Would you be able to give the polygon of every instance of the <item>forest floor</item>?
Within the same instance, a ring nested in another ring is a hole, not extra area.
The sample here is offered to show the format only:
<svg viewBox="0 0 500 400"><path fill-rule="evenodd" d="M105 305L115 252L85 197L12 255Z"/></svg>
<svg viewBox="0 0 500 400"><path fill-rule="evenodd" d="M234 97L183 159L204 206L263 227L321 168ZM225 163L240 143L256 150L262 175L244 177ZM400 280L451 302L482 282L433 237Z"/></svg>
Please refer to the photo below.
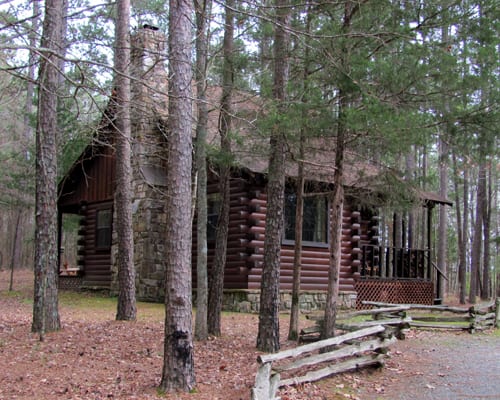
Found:
<svg viewBox="0 0 500 400"><path fill-rule="evenodd" d="M257 368L255 344L259 316L251 314L224 313L222 321L223 336L202 342L195 342L195 357L196 389L190 394L164 394L158 390L163 362L163 328L164 310L161 304L139 303L137 322L115 322L116 299L90 293L60 292L61 331L46 335L43 343L31 331L33 273L23 269L15 272L14 291L8 293L9 275L8 271L0 271L0 399L133 399L228 400L249 399ZM496 331L476 334L429 331L410 331L405 341L399 341L392 347L384 368L341 374L317 383L285 388L280 393L282 400L310 399L500 399L500 333ZM281 319L281 348L292 347L296 344L286 341L289 315L284 314Z"/></svg>

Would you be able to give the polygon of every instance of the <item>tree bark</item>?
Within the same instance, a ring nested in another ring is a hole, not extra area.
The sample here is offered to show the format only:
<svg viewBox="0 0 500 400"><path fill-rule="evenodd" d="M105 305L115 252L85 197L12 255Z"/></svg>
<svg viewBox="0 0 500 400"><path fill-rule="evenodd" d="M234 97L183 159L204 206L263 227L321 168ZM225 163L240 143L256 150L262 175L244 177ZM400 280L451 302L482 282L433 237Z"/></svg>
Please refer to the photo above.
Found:
<svg viewBox="0 0 500 400"><path fill-rule="evenodd" d="M481 300L487 300L491 297L490 266L490 232L491 210L492 191L491 186L491 165L490 162L487 166L487 170L485 174L485 195L483 201L483 252L482 275L482 283Z"/></svg>
<svg viewBox="0 0 500 400"><path fill-rule="evenodd" d="M219 190L221 197L220 207L217 224L214 262L210 281L208 330L211 335L221 336L221 316L223 300L224 273L226 261L228 231L230 208L230 168L231 144L230 135L232 124L232 98L234 79L233 47L234 37L234 0L227 0L225 4L225 24L223 44L223 53L224 57L223 66L221 107L218 126L221 142L222 161L219 165Z"/></svg>
<svg viewBox="0 0 500 400"><path fill-rule="evenodd" d="M193 118L192 107L192 91L191 38L193 9L192 2L171 0L169 7L169 55L170 65L168 133L168 154L166 212L167 218L166 247L165 322L164 361L161 384L161 389L167 392L183 391L188 392L195 386L195 379L193 355L192 320L191 247L192 237L191 208L185 206L191 203L192 138L191 131Z"/></svg>
<svg viewBox="0 0 500 400"><path fill-rule="evenodd" d="M258 334L257 341L257 348L262 351L269 352L275 352L279 350L279 308L280 304L279 291L281 238L283 231L283 223L285 176L285 132L278 119L272 129L270 141L270 153L268 173L266 222L264 246L264 262L261 283L261 290ZM276 17L274 50L275 54L273 96L277 104L278 118L286 114L286 87L288 79L289 62L287 58L289 34L287 30L289 22L287 0L276 0Z"/></svg>
<svg viewBox="0 0 500 400"><path fill-rule="evenodd" d="M439 223L438 234L437 257L437 265L444 274L447 274L447 232L448 226L446 206L440 205L439 208ZM439 142L439 166L440 188L440 194L443 198L447 198L448 172L448 147L444 138L440 137ZM438 297L443 301L446 293L445 279L448 276L444 276L438 273L438 281L439 293L437 293Z"/></svg>
<svg viewBox="0 0 500 400"><path fill-rule="evenodd" d="M299 140L298 171L296 192L297 198L295 220L295 236L294 259L293 271L292 294L290 321L288 337L289 340L298 340L299 336L300 289L302 254L303 207L304 201L304 187L305 181L304 177L305 139L306 132L308 128L307 125L308 116L305 106L302 117L306 125L301 128ZM306 45L304 50L303 89L304 94L302 100L305 105L308 101L308 81L311 73L309 60L310 56L310 47ZM306 32L310 32L312 19L311 8L307 7Z"/></svg>
<svg viewBox="0 0 500 400"><path fill-rule="evenodd" d="M323 331L322 338L324 339L335 336L335 328L337 312L337 304L339 292L339 276L341 264L341 239L343 204L344 197L343 182L344 149L345 143L345 125L343 118L342 104L344 101L341 93L340 109L339 116L339 123L336 142L335 158L334 186L330 196L331 219L330 224L329 253L330 257L328 275L328 287Z"/></svg>
<svg viewBox="0 0 500 400"><path fill-rule="evenodd" d="M30 120L33 109L33 102L35 85L34 83L36 71L36 66L38 58L36 53L34 50L37 46L37 33L39 28L40 16L40 5L39 0L33 0L32 3L33 7L32 16L32 25L29 36L28 36L31 49L29 53L29 57L28 61L29 65L28 70L28 75L26 83L26 98L24 110L24 143L27 147L32 141L33 134Z"/></svg>
<svg viewBox="0 0 500 400"><path fill-rule="evenodd" d="M295 237L292 293L291 311L290 318L290 323L288 337L289 340L297 340L299 336L300 287L302 255L302 240L303 218L304 188L304 164L303 160L304 154L304 139L301 134L300 143L300 159L298 163L298 172L296 193L297 197L295 219Z"/></svg>
<svg viewBox="0 0 500 400"><path fill-rule="evenodd" d="M115 83L116 99L116 118L115 122L117 130L116 147L116 180L115 203L116 210L117 258L119 288L116 320L136 320L136 299L133 232L132 225L132 194L131 181L132 177L131 156L131 135L130 102L131 98L129 70L130 60L130 36L129 32L130 16L130 0L117 0L117 15L115 27L116 34L115 51L115 63L116 75Z"/></svg>
<svg viewBox="0 0 500 400"><path fill-rule="evenodd" d="M467 232L467 201L467 170L464 168L464 191L463 195L464 207L465 212L462 214L459 192L458 173L457 162L455 153L453 153L453 160L454 180L453 178L455 193L455 205L457 226L458 259L458 291L460 304L465 304L466 298L466 256L467 242L466 238Z"/></svg>
<svg viewBox="0 0 500 400"><path fill-rule="evenodd" d="M20 207L17 211L16 221L14 231L14 235L12 243L12 247L10 267L10 272L9 291L13 291L14 269L16 265L19 267L19 264L16 264L20 259L19 255L20 251L20 226L22 218L22 210Z"/></svg>
<svg viewBox="0 0 500 400"><path fill-rule="evenodd" d="M208 307L208 280L207 263L208 257L207 234L207 168L206 147L208 119L208 113L206 93L207 67L207 33L208 11L210 0L195 0L195 5L197 28L196 43L196 63L197 107L198 113L196 139L196 157L197 189L196 201L197 205L197 284L195 334L196 340L205 340L208 336L208 325L207 321Z"/></svg>
<svg viewBox="0 0 500 400"><path fill-rule="evenodd" d="M471 272L469 294L469 303L476 304L476 295L480 294L480 270L482 249L483 221L483 214L484 200L486 196L486 169L483 161L479 167L477 189L476 207L473 236L471 259Z"/></svg>
<svg viewBox="0 0 500 400"><path fill-rule="evenodd" d="M60 321L58 307L58 290L57 207L57 135L58 127L57 114L59 74L57 69L59 45L62 39L61 32L63 4L62 0L46 0L41 46L42 47L38 83L39 88L38 101L38 114L36 134L36 217L34 283L34 297L32 331L39 333L42 340L45 332L60 330Z"/></svg>
<svg viewBox="0 0 500 400"><path fill-rule="evenodd" d="M337 304L339 292L339 278L341 263L341 239L343 206L344 198L343 177L345 144L347 132L346 115L347 108L349 104L349 92L340 85L339 91L338 116L336 144L335 151L335 168L333 184L333 189L330 195L331 221L330 220L329 255L330 255L328 277L328 288L325 309L324 327L321 335L324 340L335 335L335 328L337 312ZM347 34L351 28L351 21L353 16L357 9L351 1L347 1L344 7L343 32ZM342 50L341 68L346 72L349 68L349 50L344 43Z"/></svg>

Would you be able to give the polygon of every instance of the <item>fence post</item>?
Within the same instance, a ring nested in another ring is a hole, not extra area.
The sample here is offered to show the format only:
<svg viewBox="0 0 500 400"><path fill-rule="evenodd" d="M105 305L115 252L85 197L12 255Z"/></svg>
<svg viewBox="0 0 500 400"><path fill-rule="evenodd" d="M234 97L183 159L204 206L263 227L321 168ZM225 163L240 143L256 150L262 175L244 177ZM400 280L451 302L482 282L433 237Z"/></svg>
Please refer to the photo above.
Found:
<svg viewBox="0 0 500 400"><path fill-rule="evenodd" d="M267 362L262 364L261 364L258 370L255 381L255 385L252 390L251 400L274 400L276 392L279 386L280 376L279 374L275 374L271 376L272 362Z"/></svg>
<svg viewBox="0 0 500 400"><path fill-rule="evenodd" d="M471 334L475 333L476 323L476 315L477 315L475 306L471 306L469 309L470 325L470 326L469 330Z"/></svg>
<svg viewBox="0 0 500 400"><path fill-rule="evenodd" d="M498 297L496 298L495 307L495 326L496 328L500 328L500 297Z"/></svg>

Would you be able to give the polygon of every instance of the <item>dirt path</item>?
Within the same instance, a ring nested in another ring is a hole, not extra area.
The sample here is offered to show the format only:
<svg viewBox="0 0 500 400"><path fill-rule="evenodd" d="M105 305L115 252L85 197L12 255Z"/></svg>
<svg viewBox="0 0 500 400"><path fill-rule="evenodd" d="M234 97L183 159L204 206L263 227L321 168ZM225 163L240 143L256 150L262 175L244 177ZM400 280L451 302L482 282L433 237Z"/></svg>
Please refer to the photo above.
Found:
<svg viewBox="0 0 500 400"><path fill-rule="evenodd" d="M358 388L352 391L351 398L366 399L440 399L500 399L500 336L496 334L477 334L441 332L412 332L405 341L400 341L392 348L392 355L383 369L369 373L364 373Z"/></svg>

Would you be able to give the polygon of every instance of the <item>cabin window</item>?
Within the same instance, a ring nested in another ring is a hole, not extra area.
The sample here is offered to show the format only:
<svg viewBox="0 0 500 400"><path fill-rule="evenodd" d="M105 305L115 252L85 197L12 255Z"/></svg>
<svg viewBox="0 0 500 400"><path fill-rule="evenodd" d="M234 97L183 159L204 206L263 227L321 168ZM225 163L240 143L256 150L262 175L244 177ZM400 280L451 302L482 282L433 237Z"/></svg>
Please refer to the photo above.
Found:
<svg viewBox="0 0 500 400"><path fill-rule="evenodd" d="M308 242L316 244L328 244L328 201L326 195L313 195L309 193L304 198L302 238L303 242ZM295 218L297 198L296 193L290 192L285 193L285 240L295 241L295 227L296 223Z"/></svg>
<svg viewBox="0 0 500 400"><path fill-rule="evenodd" d="M207 195L207 240L216 240L216 232L221 202L220 197L221 196L217 193Z"/></svg>
<svg viewBox="0 0 500 400"><path fill-rule="evenodd" d="M111 247L112 237L112 213L111 209L97 210L96 223L96 248L101 249L108 249Z"/></svg>

